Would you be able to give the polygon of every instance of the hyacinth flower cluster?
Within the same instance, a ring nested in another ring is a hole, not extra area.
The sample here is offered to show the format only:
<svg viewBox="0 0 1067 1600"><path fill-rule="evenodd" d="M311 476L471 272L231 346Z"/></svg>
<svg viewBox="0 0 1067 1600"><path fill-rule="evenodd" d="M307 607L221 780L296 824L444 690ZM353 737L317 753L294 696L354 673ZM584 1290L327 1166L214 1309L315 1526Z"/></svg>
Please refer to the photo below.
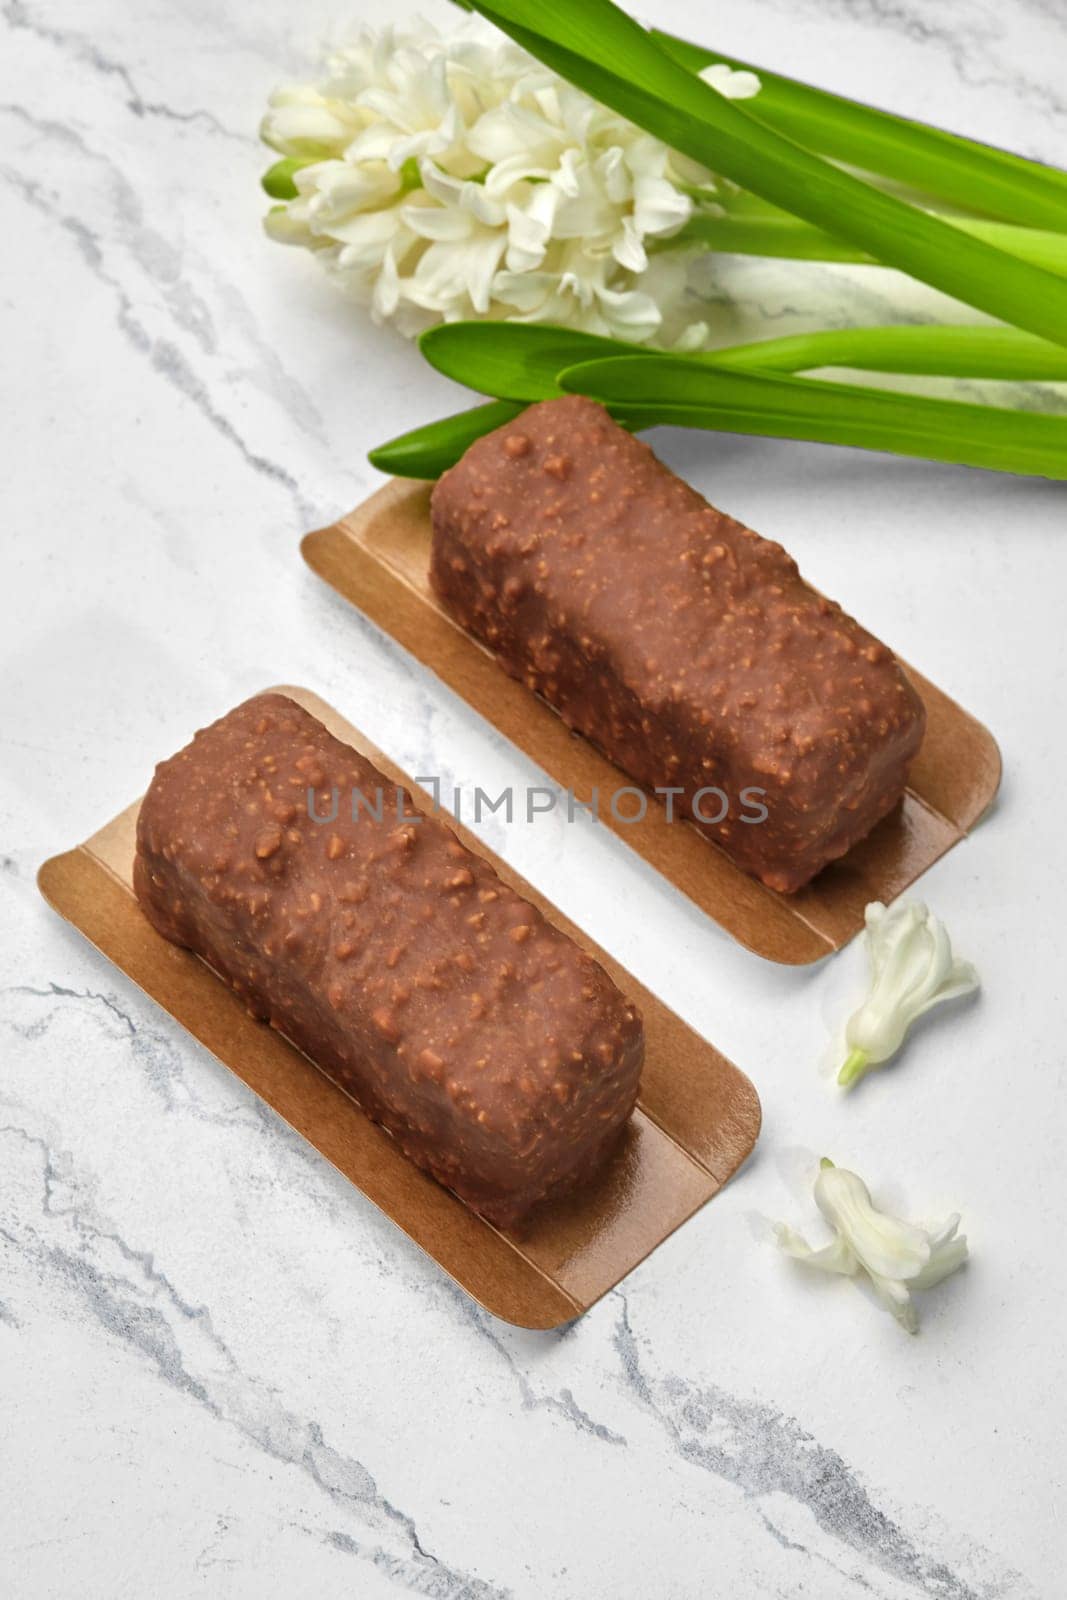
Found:
<svg viewBox="0 0 1067 1600"><path fill-rule="evenodd" d="M685 310L685 273L674 259L649 257L654 247L675 237L716 190L714 174L570 84L501 35L469 23L445 37L426 23L363 33L332 56L321 79L276 90L261 128L263 139L283 157L266 181L281 202L266 217L271 237L311 249L352 296L409 336L439 322L482 316L564 324L638 343L666 335L687 346L703 342L708 327ZM716 65L705 76L724 95L749 98L760 88L753 74Z"/></svg>

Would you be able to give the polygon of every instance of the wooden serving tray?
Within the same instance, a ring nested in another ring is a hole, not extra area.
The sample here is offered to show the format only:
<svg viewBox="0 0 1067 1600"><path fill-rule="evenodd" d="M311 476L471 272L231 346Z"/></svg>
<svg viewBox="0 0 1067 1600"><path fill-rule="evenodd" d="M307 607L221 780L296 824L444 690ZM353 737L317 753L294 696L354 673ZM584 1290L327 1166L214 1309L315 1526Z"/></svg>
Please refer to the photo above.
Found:
<svg viewBox="0 0 1067 1600"><path fill-rule="evenodd" d="M46 900L313 1145L487 1310L520 1327L553 1328L582 1314L720 1189L750 1153L760 1129L760 1105L752 1083L463 827L448 821L466 845L489 861L498 874L590 953L643 1012L647 1050L639 1104L614 1158L597 1182L572 1197L543 1206L522 1229L502 1232L480 1218L406 1158L388 1134L364 1115L359 1105L277 1032L253 1020L235 994L197 957L158 936L138 907L131 885L138 801L78 847L43 863L37 880ZM311 691L283 686L279 691L292 697L410 793L421 810L431 812L432 801L401 771Z"/></svg>
<svg viewBox="0 0 1067 1600"><path fill-rule="evenodd" d="M901 806L860 843L798 893L787 896L766 887L740 869L689 822L669 822L661 804L650 804L642 821L621 824L607 812L600 819L737 940L761 956L786 964L808 964L842 947L862 928L864 906L871 900L892 901L973 827L990 805L999 787L1001 768L999 749L988 730L910 667L909 676L926 704L927 732ZM499 667L489 651L450 618L429 588L430 485L399 479L391 481L338 523L305 536L301 548L306 563L488 719L559 784L582 799L596 789L604 795L628 780L586 740L570 733L552 709Z"/></svg>

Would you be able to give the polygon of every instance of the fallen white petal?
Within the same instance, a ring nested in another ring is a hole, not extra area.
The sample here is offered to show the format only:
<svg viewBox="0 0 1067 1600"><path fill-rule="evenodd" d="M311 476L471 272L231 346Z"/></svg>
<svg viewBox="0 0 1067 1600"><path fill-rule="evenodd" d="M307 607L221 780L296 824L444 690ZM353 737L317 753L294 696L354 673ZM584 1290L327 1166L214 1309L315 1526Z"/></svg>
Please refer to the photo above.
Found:
<svg viewBox="0 0 1067 1600"><path fill-rule="evenodd" d="M958 1234L959 1216L954 1214L938 1229L928 1230L877 1210L864 1183L856 1174L824 1161L815 1182L814 1199L833 1231L832 1241L821 1247L811 1247L803 1236L784 1223L775 1224L775 1237L780 1249L806 1266L850 1276L863 1269L880 1299L909 1332L917 1331L917 1316L911 1298L912 1291L932 1288L967 1260L967 1238Z"/></svg>

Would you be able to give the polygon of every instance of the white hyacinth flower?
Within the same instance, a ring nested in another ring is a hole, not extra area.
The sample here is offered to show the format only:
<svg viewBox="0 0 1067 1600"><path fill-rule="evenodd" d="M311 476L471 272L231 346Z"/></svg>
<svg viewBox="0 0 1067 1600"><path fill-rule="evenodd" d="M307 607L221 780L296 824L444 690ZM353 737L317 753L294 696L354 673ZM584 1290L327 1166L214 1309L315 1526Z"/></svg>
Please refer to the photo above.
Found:
<svg viewBox="0 0 1067 1600"><path fill-rule="evenodd" d="M969 994L979 987L979 976L971 963L954 958L949 935L941 922L921 902L899 903L889 909L877 901L865 907L865 936L869 967L869 994L845 1024L844 1037L849 1052L838 1074L838 1083L847 1089L868 1070L889 1060L901 1046L909 1028L918 1018L942 1002Z"/></svg>
<svg viewBox="0 0 1067 1600"><path fill-rule="evenodd" d="M563 80L502 36L475 22L444 38L430 24L369 31L331 57L322 80L276 90L261 128L263 139L285 158L297 193L270 212L265 225L272 238L309 247L377 322L391 321L410 337L436 322L479 316L560 323L633 341L699 345L708 333L686 304L684 275L650 271L649 248L680 233L699 199L714 200L716 181L711 171L673 150ZM703 75L720 93L739 99L759 92L758 79L720 64Z"/></svg>
<svg viewBox="0 0 1067 1600"><path fill-rule="evenodd" d="M876 1209L865 1185L858 1176L823 1159L813 1190L817 1205L834 1232L833 1241L820 1248L812 1248L804 1238L783 1222L774 1227L779 1247L796 1260L824 1271L850 1276L865 1271L881 1300L908 1332L917 1332L918 1322L911 1291L931 1288L962 1265L968 1254L966 1237L958 1234L960 1216L953 1213L941 1227L928 1230L893 1217Z"/></svg>

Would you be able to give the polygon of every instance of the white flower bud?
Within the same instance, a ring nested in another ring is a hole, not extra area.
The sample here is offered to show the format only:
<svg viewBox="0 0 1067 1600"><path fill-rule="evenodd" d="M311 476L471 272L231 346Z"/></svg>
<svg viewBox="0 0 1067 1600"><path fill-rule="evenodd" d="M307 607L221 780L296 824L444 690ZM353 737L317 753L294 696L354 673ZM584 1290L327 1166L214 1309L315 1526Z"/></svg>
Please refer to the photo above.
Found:
<svg viewBox="0 0 1067 1600"><path fill-rule="evenodd" d="M868 905L865 914L870 987L867 997L846 1023L844 1034L849 1053L837 1077L842 1087L850 1087L865 1071L890 1059L900 1049L909 1028L920 1016L942 1002L974 992L980 981L971 963L954 958L948 933L941 922L921 903L899 903L889 909L877 901Z"/></svg>

